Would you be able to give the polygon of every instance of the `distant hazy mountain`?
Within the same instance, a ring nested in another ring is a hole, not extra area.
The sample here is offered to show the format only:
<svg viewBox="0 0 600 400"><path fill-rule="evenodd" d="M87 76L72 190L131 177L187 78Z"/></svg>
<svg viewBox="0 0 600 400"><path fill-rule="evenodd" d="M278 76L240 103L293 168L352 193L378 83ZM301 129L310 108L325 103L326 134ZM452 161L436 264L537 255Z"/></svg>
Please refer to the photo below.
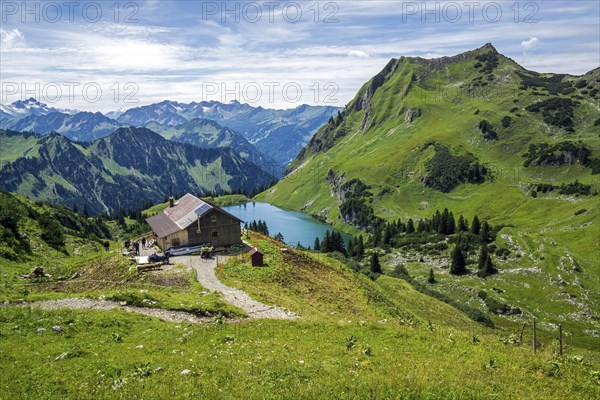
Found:
<svg viewBox="0 0 600 400"><path fill-rule="evenodd" d="M30 98L26 100L19 100L7 105L0 104L0 112L4 113L11 117L21 117L29 115L45 115L54 112L58 112L62 111L55 108L49 107L45 104L40 102L33 98ZM0 117L2 116L0 113Z"/></svg>
<svg viewBox="0 0 600 400"><path fill-rule="evenodd" d="M116 119L115 120L123 114L126 111L122 109L118 109L118 110L105 113L105 116L112 119Z"/></svg>
<svg viewBox="0 0 600 400"><path fill-rule="evenodd" d="M227 104L214 101L206 102L193 102L188 104L168 101L130 109L118 117L118 122L138 126L142 126L152 121L168 125L179 125L196 118L212 120L241 134L261 152L267 154L280 164L287 165L308 142L317 129L328 121L330 117L336 115L340 109L335 107L312 106L302 105L296 108L287 110L277 110L254 107L234 101Z"/></svg>
<svg viewBox="0 0 600 400"><path fill-rule="evenodd" d="M199 117L199 115L193 115L187 112L188 105L176 102L168 101L164 101L159 103L133 108L126 111L117 118L119 122L135 126L142 126L150 121L154 121L162 124L175 125L185 123L192 118Z"/></svg>
<svg viewBox="0 0 600 400"><path fill-rule="evenodd" d="M1 124L1 128L17 131L31 131L42 134L47 134L53 132L57 132L70 139L80 141L91 141L109 135L122 125L116 121L105 116L101 113L81 112L72 115L55 111L47 114L31 113L21 118L13 119L2 119Z"/></svg>
<svg viewBox="0 0 600 400"><path fill-rule="evenodd" d="M260 152L240 134L229 128L224 127L212 120L195 118L184 124L173 126L158 123L153 121L145 124L145 127L154 131L166 138L176 142L186 143L203 148L209 148L230 147L243 158L255 164L268 173L277 177L280 177L285 169L285 165L276 162L272 159Z"/></svg>
<svg viewBox="0 0 600 400"><path fill-rule="evenodd" d="M268 184L274 179L254 164L241 157L229 148L203 149L187 144L172 142L145 128L123 127L108 136L90 143L79 143L55 133L43 136L35 134L0 130L0 141L10 146L9 153L1 152L0 185L1 190L19 193L31 198L80 207L86 206L90 211L101 212L140 207L147 200L161 201L168 195L171 185L174 193L191 193L232 191L239 190L254 191Z"/></svg>

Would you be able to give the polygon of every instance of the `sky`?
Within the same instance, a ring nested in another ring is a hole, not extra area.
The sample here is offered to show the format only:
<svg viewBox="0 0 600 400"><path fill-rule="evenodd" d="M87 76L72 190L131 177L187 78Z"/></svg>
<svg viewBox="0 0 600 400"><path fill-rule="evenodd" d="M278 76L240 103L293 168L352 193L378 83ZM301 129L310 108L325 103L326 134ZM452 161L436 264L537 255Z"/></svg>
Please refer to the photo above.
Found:
<svg viewBox="0 0 600 400"><path fill-rule="evenodd" d="M352 1L166 1L4 1L0 5L0 104L33 97L53 107L106 112L168 100L188 103L194 101L237 101L267 108L292 108L302 104L343 106L352 99L360 87L383 68L390 59L402 56L436 57L453 55L492 43L498 51L530 70L580 75L600 66L600 1L576 1Z"/></svg>

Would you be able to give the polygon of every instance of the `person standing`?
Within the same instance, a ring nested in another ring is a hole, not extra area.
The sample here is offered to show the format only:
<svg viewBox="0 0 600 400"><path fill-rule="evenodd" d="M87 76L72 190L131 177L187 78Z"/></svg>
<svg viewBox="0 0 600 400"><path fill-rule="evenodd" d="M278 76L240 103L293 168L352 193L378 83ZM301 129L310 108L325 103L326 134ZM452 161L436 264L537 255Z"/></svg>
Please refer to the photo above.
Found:
<svg viewBox="0 0 600 400"><path fill-rule="evenodd" d="M140 245L139 241L137 241L134 243L134 247L136 256L139 256L140 254Z"/></svg>
<svg viewBox="0 0 600 400"><path fill-rule="evenodd" d="M142 248L144 248L145 250L146 246L146 239L144 236L141 240L142 244Z"/></svg>

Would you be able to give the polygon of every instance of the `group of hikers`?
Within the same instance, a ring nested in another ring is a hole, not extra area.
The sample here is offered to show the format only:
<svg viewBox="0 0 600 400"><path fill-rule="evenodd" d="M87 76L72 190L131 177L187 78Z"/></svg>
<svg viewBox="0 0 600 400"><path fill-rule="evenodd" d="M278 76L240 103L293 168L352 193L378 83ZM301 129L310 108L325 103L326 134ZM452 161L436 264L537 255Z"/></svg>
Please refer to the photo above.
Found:
<svg viewBox="0 0 600 400"><path fill-rule="evenodd" d="M133 244L135 256L139 256L140 254L140 245L143 250L144 248L145 250L147 243L149 248L150 247L154 244L152 244L144 237L143 236L141 240L136 240ZM126 242L125 240L125 247L127 248L131 245L131 241L127 240Z"/></svg>

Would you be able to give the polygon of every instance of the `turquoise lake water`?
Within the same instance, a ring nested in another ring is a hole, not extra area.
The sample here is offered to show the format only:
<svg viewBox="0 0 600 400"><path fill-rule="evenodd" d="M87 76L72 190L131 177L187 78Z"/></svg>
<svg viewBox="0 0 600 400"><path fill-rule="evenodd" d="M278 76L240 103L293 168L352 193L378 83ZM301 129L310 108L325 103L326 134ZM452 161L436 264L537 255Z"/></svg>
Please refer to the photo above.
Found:
<svg viewBox="0 0 600 400"><path fill-rule="evenodd" d="M321 240L327 230L335 230L331 226L320 221L307 214L294 211L285 210L264 202L251 202L237 206L231 206L223 207L223 209L248 223L260 219L265 221L269 230L270 236L274 236L279 232L283 235L285 243L295 247L299 243L306 247L313 247L316 236ZM341 232L346 245L351 236Z"/></svg>

